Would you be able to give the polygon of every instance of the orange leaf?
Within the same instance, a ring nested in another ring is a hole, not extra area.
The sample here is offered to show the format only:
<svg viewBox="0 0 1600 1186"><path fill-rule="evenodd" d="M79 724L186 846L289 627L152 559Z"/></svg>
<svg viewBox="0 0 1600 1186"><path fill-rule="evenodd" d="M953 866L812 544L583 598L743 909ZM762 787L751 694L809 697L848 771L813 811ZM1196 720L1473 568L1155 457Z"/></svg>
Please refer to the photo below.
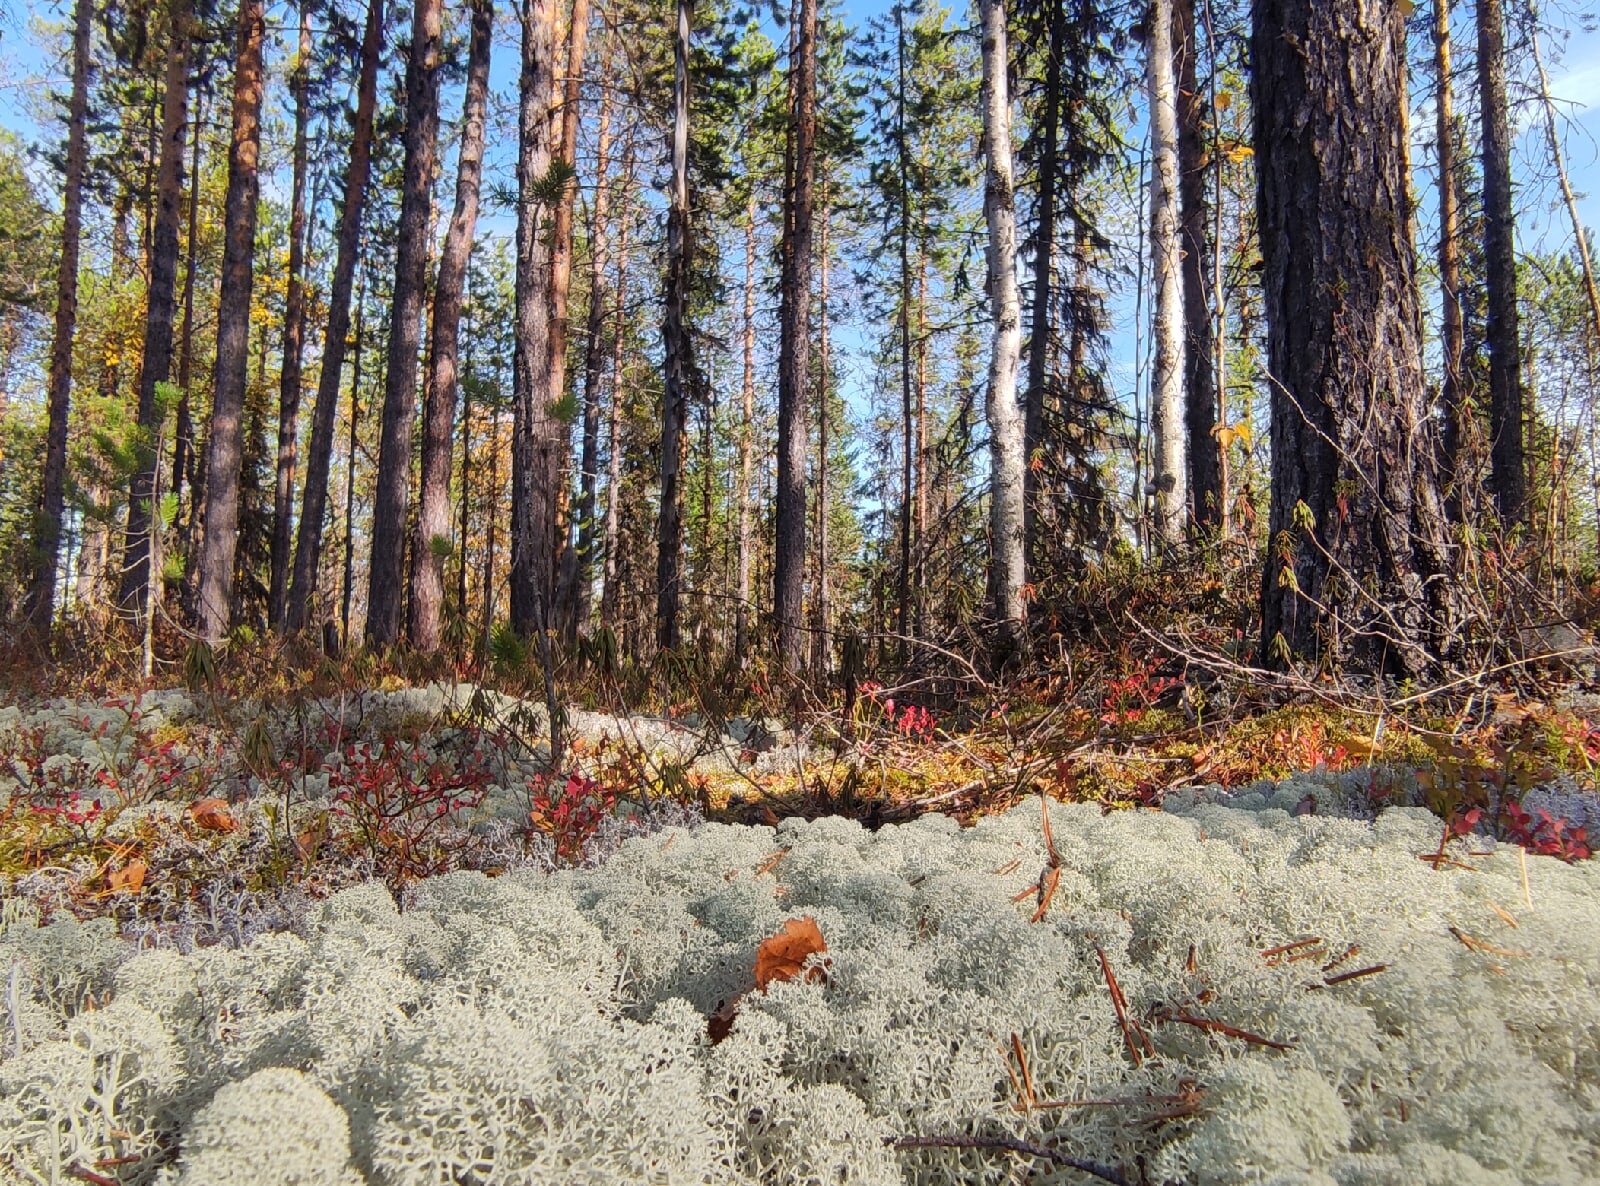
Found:
<svg viewBox="0 0 1600 1186"><path fill-rule="evenodd" d="M189 812L196 824L204 830L223 832L231 832L237 829L238 823L232 818L225 800L218 798L206 798L198 801L191 805Z"/></svg>
<svg viewBox="0 0 1600 1186"><path fill-rule="evenodd" d="M827 947L816 921L810 915L802 918L788 920L779 933L763 941L758 948L755 969L756 984L763 992L773 981L794 979L802 974L807 958L813 954L826 952ZM821 969L809 969L808 979L821 977Z"/></svg>
<svg viewBox="0 0 1600 1186"><path fill-rule="evenodd" d="M123 892L136 895L141 890L147 871L147 865L141 860L136 859L131 861L121 870L109 872L107 876L107 884L112 892Z"/></svg>

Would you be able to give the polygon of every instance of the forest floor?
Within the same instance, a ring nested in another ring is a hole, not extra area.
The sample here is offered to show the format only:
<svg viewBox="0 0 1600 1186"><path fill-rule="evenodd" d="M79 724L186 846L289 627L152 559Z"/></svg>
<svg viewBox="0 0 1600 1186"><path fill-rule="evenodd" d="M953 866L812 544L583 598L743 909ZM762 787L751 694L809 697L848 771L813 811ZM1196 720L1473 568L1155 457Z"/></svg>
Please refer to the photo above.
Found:
<svg viewBox="0 0 1600 1186"><path fill-rule="evenodd" d="M139 1184L174 1166L198 1183L250 1164L261 1180L410 1186L449 1164L505 1180L692 1181L1004 1182L1019 1158L1067 1181L1203 1186L1250 1179L1314 1184L1583 1182L1593 1164L1600 1074L1600 901L1589 841L1599 823L1600 698L1575 681L1534 701L1506 683L1454 698L1374 694L1329 680L1236 678L1133 650L998 689L929 678L806 702L751 675L714 680L679 671L564 679L557 753L539 674L486 666L452 671L246 651L191 659L186 686L155 688L28 669L0 702L0 1179Z"/></svg>

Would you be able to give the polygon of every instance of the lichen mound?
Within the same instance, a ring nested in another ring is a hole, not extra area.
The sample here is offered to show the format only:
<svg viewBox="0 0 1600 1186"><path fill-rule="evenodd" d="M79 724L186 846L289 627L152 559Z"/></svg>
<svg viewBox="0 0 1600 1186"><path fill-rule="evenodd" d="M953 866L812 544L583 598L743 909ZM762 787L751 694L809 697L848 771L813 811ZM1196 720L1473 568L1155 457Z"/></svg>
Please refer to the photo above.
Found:
<svg viewBox="0 0 1600 1186"><path fill-rule="evenodd" d="M312 911L300 934L263 934L244 947L134 952L100 924L50 923L13 903L0 912L0 1181L59 1184L93 1173L120 1183L425 1186L543 1183L999 1183L1016 1179L1019 1157L991 1148L895 1148L896 1136L1018 1137L1156 1184L1592 1184L1600 1158L1600 863L1527 858L1480 838L1433 862L1442 825L1425 811L1393 809L1371 822L1200 804L1178 814L1052 805L1056 888L1038 922L1036 885L1049 860L1035 803L964 829L940 816L875 832L836 818L762 829L711 825L630 840L602 867L557 873L454 874L414 886L402 909L375 883L342 892ZM788 919L810 915L827 938L826 973L752 991L755 950ZM742 994L731 1033L714 1043L706 1019ZM1114 1014L1106 967L1127 1001L1128 1034Z"/></svg>

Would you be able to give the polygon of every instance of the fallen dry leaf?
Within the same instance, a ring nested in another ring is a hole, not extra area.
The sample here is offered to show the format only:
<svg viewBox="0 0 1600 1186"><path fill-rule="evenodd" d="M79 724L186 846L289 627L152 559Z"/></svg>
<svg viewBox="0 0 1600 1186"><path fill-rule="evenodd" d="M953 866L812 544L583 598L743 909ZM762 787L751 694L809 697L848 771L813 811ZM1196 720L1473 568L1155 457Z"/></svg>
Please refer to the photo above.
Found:
<svg viewBox="0 0 1600 1186"><path fill-rule="evenodd" d="M123 869L109 872L107 876L108 887L113 892L136 894L141 890L147 871L147 865L141 860L136 859L129 862Z"/></svg>
<svg viewBox="0 0 1600 1186"><path fill-rule="evenodd" d="M744 994L741 993L729 1000L708 1018L708 1036L713 1045L719 1043L731 1033Z"/></svg>
<svg viewBox="0 0 1600 1186"><path fill-rule="evenodd" d="M189 809L191 817L199 827L205 830L224 832L231 832L237 829L238 823L231 817L226 800L218 798L207 798L194 802Z"/></svg>
<svg viewBox="0 0 1600 1186"><path fill-rule="evenodd" d="M806 971L808 979L823 978L820 967L807 970L803 967L810 955L827 952L826 944L814 918L806 916L802 918L788 920L779 933L763 941L758 948L755 967L755 976L758 988L764 991L771 982L793 980Z"/></svg>

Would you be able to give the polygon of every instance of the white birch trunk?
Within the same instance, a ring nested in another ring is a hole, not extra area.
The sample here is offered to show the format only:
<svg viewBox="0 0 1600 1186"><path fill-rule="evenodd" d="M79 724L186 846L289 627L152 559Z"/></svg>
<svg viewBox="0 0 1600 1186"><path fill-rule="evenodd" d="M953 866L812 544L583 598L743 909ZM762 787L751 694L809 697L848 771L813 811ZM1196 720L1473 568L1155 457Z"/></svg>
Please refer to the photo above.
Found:
<svg viewBox="0 0 1600 1186"><path fill-rule="evenodd" d="M1017 375L1021 348L1020 305L1016 272L1017 234L1014 192L1005 0L982 0L982 65L984 151L986 164L985 208L988 230L987 260L993 334L986 405L991 455L991 528L990 591L997 628L995 657L1004 662L1020 644L1024 612L1025 556L1024 537L1024 415L1017 394Z"/></svg>
<svg viewBox="0 0 1600 1186"><path fill-rule="evenodd" d="M1150 242L1153 288L1152 314L1151 441L1151 526L1153 539L1165 546L1177 545L1185 536L1188 502L1184 432L1183 385L1185 341L1179 215L1178 107L1173 53L1171 0L1152 0L1147 43L1147 87L1152 166L1150 176Z"/></svg>

